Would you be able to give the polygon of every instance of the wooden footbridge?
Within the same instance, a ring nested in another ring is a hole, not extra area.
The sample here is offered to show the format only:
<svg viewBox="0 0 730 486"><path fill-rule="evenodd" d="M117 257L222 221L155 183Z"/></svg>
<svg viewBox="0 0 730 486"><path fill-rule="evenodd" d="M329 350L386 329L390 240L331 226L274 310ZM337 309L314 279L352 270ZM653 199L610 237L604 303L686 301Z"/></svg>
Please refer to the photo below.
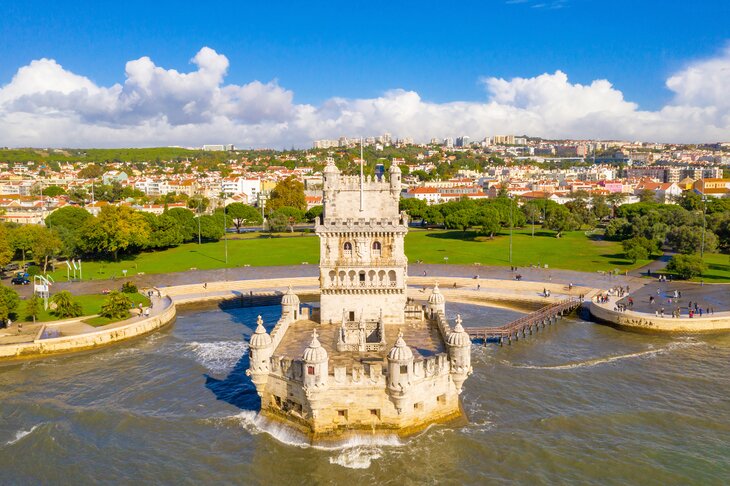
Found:
<svg viewBox="0 0 730 486"><path fill-rule="evenodd" d="M492 327L470 328L465 329L473 341L482 341L485 345L489 342L497 342L501 345L506 341L509 345L513 340L519 340L520 337L524 338L528 335L532 335L533 331L537 332L541 328L554 323L565 314L569 313L581 305L581 300L575 296L570 298L553 303L500 327Z"/></svg>

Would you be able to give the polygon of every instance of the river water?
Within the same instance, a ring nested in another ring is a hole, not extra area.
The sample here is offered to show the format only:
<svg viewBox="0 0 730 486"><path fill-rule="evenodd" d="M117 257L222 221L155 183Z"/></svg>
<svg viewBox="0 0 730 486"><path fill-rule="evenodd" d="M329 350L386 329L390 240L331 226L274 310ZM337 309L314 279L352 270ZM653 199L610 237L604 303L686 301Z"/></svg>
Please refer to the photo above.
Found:
<svg viewBox="0 0 730 486"><path fill-rule="evenodd" d="M181 484L217 483L234 484L507 484L726 484L730 476L730 337L668 337L631 334L571 317L513 346L473 346L474 375L466 382L463 400L471 423L461 428L438 426L402 443L390 437L374 442L366 438L335 449L306 447L284 429L271 428L256 417L257 397L244 372L247 365L246 341L260 312L270 327L278 319L280 307L183 310L173 328L130 343L88 354L0 367L0 484L84 484L88 483ZM461 312L467 325L499 325L517 317L516 311L451 304L448 313Z"/></svg>

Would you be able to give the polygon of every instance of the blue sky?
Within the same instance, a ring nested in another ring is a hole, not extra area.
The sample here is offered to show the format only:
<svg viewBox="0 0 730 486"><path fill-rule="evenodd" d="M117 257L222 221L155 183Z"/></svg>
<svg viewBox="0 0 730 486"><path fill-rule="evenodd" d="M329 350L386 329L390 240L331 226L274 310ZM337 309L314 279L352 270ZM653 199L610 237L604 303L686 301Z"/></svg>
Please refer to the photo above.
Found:
<svg viewBox="0 0 730 486"><path fill-rule="evenodd" d="M321 107L333 98L375 99L396 88L417 93L422 101L439 104L454 102L485 102L489 97L482 78L531 78L561 70L572 84L590 85L594 80L607 79L626 101L636 103L639 110L659 111L677 96L664 85L669 77L699 61L724 56L730 39L730 1L688 1L492 0L465 2L344 2L338 5L327 2L141 2L13 2L3 7L0 19L0 86L9 84L19 69L40 58L52 59L66 71L85 77L102 88L125 83L125 63L147 55L157 67L186 72L196 70L190 61L203 46L226 57L229 63L223 84L242 86L255 80L274 83L291 92L293 103ZM249 142L268 143L265 137Z"/></svg>

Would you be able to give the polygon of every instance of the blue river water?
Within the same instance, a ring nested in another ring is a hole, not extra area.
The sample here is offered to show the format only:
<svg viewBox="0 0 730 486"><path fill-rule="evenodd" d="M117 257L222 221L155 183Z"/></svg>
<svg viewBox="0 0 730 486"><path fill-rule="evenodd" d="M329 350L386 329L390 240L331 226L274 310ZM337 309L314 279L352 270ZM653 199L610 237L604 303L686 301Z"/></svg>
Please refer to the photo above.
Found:
<svg viewBox="0 0 730 486"><path fill-rule="evenodd" d="M627 333L571 317L509 347L473 345L474 375L466 382L463 400L470 424L462 427L436 426L409 440L361 438L331 450L306 446L285 429L271 426L256 417L257 397L245 374L248 337L260 312L269 326L279 317L280 307L239 309L204 308L183 311L170 329L129 343L88 354L0 366L0 484L369 484L658 484L728 484L730 470L730 336L670 337ZM520 315L513 310L450 304L448 314L461 313L466 325L500 325Z"/></svg>

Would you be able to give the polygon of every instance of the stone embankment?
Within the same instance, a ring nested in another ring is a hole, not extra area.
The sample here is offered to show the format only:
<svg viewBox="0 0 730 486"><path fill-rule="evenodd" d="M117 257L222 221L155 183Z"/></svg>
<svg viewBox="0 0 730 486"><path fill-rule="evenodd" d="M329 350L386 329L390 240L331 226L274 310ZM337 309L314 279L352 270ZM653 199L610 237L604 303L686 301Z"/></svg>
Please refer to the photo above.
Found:
<svg viewBox="0 0 730 486"><path fill-rule="evenodd" d="M590 306L590 313L595 319L623 329L635 331L652 332L686 333L685 334L722 332L730 330L730 312L720 312L713 314L690 318L685 314L679 318L661 317L648 313L629 310L622 311L615 308L619 297L611 296L606 303L598 303L593 300Z"/></svg>
<svg viewBox="0 0 730 486"><path fill-rule="evenodd" d="M32 341L8 343L0 345L0 360L8 360L29 359L53 355L80 352L102 347L147 334L157 330L173 322L176 314L175 303L168 297L164 295L157 300L153 311L148 317L133 317L127 320L88 330L89 326L82 323L80 319L73 319L48 323L41 326ZM47 337L49 335L58 337Z"/></svg>

